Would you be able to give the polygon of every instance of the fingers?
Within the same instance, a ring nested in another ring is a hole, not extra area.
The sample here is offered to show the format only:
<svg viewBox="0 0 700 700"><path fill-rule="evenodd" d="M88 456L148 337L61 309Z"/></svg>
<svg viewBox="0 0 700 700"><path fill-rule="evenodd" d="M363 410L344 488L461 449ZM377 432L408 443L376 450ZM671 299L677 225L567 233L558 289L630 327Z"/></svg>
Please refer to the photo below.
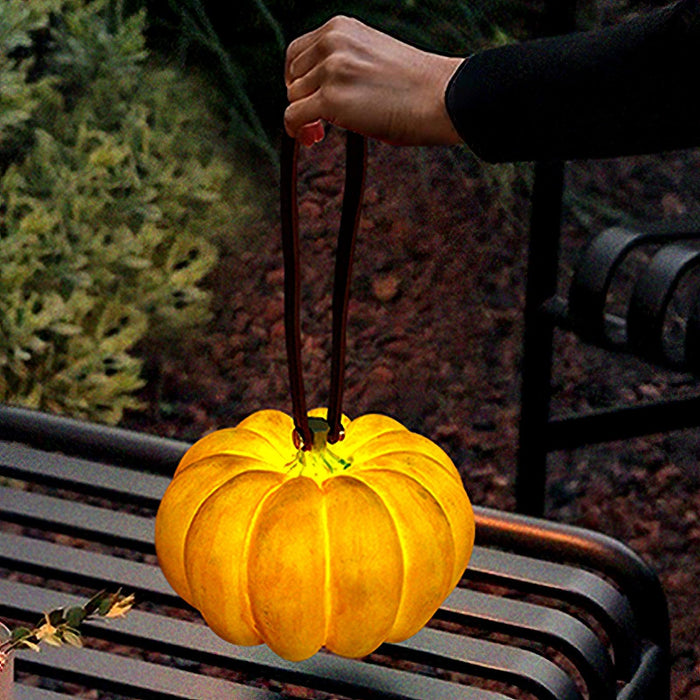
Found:
<svg viewBox="0 0 700 700"><path fill-rule="evenodd" d="M291 43L287 55L285 74L285 80L287 86L307 75L319 62L323 60L326 51L324 51L322 37L312 38L297 50L293 50L295 45ZM301 38L306 39L308 35Z"/></svg>
<svg viewBox="0 0 700 700"><path fill-rule="evenodd" d="M324 129L319 117L323 112L320 103L320 96L318 91L305 98L291 103L285 111L284 118L285 129L289 135L298 139L306 145L320 141L324 135ZM331 120L330 115L324 114L322 118L327 121Z"/></svg>
<svg viewBox="0 0 700 700"><path fill-rule="evenodd" d="M337 16L330 19L323 25L291 42L287 48L285 64L285 81L287 85L303 76L322 60L338 48L346 33L356 31L360 24L357 20L342 16Z"/></svg>
<svg viewBox="0 0 700 700"><path fill-rule="evenodd" d="M289 105L285 113L285 127L288 134L297 138L307 145L320 141L325 134L320 119L333 122L332 115L326 113L328 101L325 97L333 91L333 86L346 80L351 57L343 55L342 47L347 43L347 32L357 29L358 22L344 17L335 17L318 29L300 37L289 45L285 67L285 76Z"/></svg>
<svg viewBox="0 0 700 700"><path fill-rule="evenodd" d="M315 32L312 32L297 39L290 43L287 49L285 64L285 81L286 85L290 85L293 81L306 73L309 69L313 58L309 51L309 47L313 46L315 42L314 36Z"/></svg>
<svg viewBox="0 0 700 700"><path fill-rule="evenodd" d="M299 77L292 80L287 86L287 97L289 102L293 103L309 96L318 90L321 84L322 78L322 63Z"/></svg>
<svg viewBox="0 0 700 700"><path fill-rule="evenodd" d="M322 35L328 28L327 24L298 38L289 44L286 54L285 69L285 80L289 105L284 114L284 121L286 132L307 147L323 139L325 132L318 114L317 100L309 100L319 88L318 70L313 69L318 66L321 56L319 41Z"/></svg>

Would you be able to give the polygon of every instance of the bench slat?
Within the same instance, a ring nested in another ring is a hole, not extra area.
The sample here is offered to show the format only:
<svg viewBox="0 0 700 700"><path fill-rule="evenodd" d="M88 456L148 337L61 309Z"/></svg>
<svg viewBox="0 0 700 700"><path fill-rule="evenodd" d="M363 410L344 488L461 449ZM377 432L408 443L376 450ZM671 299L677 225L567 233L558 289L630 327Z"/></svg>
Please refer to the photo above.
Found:
<svg viewBox="0 0 700 700"><path fill-rule="evenodd" d="M499 598L486 594L457 587L438 610L437 617L477 628L517 635L526 639L542 643L563 653L574 660L593 697L597 698L614 697L615 691L613 670L607 651L599 638L580 620L560 610L504 597Z"/></svg>
<svg viewBox="0 0 700 700"><path fill-rule="evenodd" d="M167 582L158 566L75 548L50 542L4 532L0 540L0 564L16 571L41 574L69 582L74 582L84 586L96 588L121 586L132 591L142 592L148 600L163 600L170 604L180 605L180 599Z"/></svg>
<svg viewBox="0 0 700 700"><path fill-rule="evenodd" d="M19 443L4 442L0 441L0 474L10 478L36 480L47 485L108 497L115 496L130 502L145 502L152 506L157 506L170 480L169 478L135 470L113 466L90 460L69 456L56 452L49 452Z"/></svg>
<svg viewBox="0 0 700 700"><path fill-rule="evenodd" d="M154 552L154 519L85 504L27 491L0 486L0 514L13 522L45 528L50 531L67 534L78 537L95 538L99 541L113 545L127 547L150 553Z"/></svg>
<svg viewBox="0 0 700 700"><path fill-rule="evenodd" d="M421 663L433 664L442 668L498 679L530 690L544 700L581 700L581 696L572 678L559 667L541 655L518 647L438 631L424 627L410 639L395 645L405 652L402 657L419 659Z"/></svg>
<svg viewBox="0 0 700 700"><path fill-rule="evenodd" d="M624 676L638 663L639 649L629 644L629 639L638 639L634 622L635 618L628 600L610 584L595 574L563 564L537 561L537 567L532 567L532 558L475 546L468 568L468 576L472 580L507 586L571 603L584 609L596 618L609 636L616 655L616 663Z"/></svg>
<svg viewBox="0 0 700 700"><path fill-rule="evenodd" d="M79 649L64 647L60 649L44 648L41 652L21 651L17 654L17 669L78 684L85 683L92 687L144 698L160 698L192 700L229 700L233 697L242 700L270 700L279 696L271 691L245 686L234 682L202 675L175 668L87 648Z"/></svg>

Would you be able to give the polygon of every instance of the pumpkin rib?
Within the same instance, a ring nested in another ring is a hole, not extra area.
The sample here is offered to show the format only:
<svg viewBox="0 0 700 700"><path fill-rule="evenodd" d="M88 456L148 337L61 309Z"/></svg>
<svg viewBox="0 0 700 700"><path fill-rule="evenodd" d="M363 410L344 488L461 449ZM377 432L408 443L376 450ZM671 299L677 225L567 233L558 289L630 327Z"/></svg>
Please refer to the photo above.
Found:
<svg viewBox="0 0 700 700"><path fill-rule="evenodd" d="M187 466L178 474L174 477L166 492L163 499L168 505L163 509L159 508L160 517L156 516L156 546L157 552L163 548L163 543L169 545L173 539L173 532L165 532L161 530L163 513L169 513L173 506L167 502L171 498L179 501L182 497L182 479L184 475L190 476L196 474L197 469L206 468L206 460L202 459ZM181 578L181 584L186 587L184 591L177 591L185 600L191 604L191 593L190 586L185 573L185 544L190 527L200 509L206 500L216 491L227 483L242 470L237 471L232 477L225 474L227 467L221 466L222 481L202 500L197 508L193 510L187 523L177 523L178 532L184 531L184 536L182 540L182 546L174 556L179 563L176 567L179 572L171 571L177 578ZM243 468L249 468L252 461L264 466L262 462L248 458L244 458L248 463ZM169 563L172 561L168 555L168 565L160 567L165 571L170 569ZM169 580L172 586L177 589L175 582ZM191 466L194 470L189 472ZM195 477L195 481L202 481L198 479Z"/></svg>
<svg viewBox="0 0 700 700"><path fill-rule="evenodd" d="M290 661L300 661L311 656L323 646L326 623L323 587L325 574L324 547L325 536L321 529L321 505L323 493L317 482L312 478L300 477L287 479L277 488L267 493L252 525L252 534L245 562L250 577L248 587L252 613L261 637L276 654Z"/></svg>
<svg viewBox="0 0 700 700"><path fill-rule="evenodd" d="M254 434L264 436L268 442L272 443L282 459L286 461L293 457L296 452L292 442L292 436L294 429L294 422L289 415L276 409L264 409L249 415L235 427L249 431Z"/></svg>
<svg viewBox="0 0 700 700"><path fill-rule="evenodd" d="M396 622L398 614L401 609L403 600L405 595L407 570L405 565L406 559L406 548L404 540L401 535L400 528L398 527L395 514L380 493L369 483L365 480L353 474L345 473L344 477L358 482L370 491L382 504L387 512L395 534L398 545L401 551L401 579L400 589L398 593L398 603L396 607L396 611L389 629L392 629Z"/></svg>
<svg viewBox="0 0 700 700"><path fill-rule="evenodd" d="M397 476L412 482L427 494L437 507L450 533L449 542L451 546L451 554L450 571L454 571L457 554L450 520L440 502L418 479L398 469L375 469L375 473L382 473L393 477ZM411 533L405 532L398 525L396 512L391 503L385 499L381 493L373 489L381 499L394 520L404 558L404 562L408 560L408 548L407 543ZM404 601L407 588L408 567L404 567L401 595L393 630L400 616L404 611ZM452 575L450 575L439 595L438 606L444 600L451 590ZM393 642L401 641L407 637L400 635L390 635L386 640ZM368 480L361 479L365 484ZM354 478L359 478L359 474ZM414 632L418 631L417 627Z"/></svg>
<svg viewBox="0 0 700 700"><path fill-rule="evenodd" d="M394 626L399 608L404 575L404 554L395 520L381 496L368 483L347 474L324 481L323 489L329 515L327 533L331 551L334 555L330 560L328 587L330 593L331 609L325 643L327 649L342 656L357 658L371 653L385 640L388 633ZM353 555L362 557L353 564ZM361 522L367 527L356 527Z"/></svg>
<svg viewBox="0 0 700 700"><path fill-rule="evenodd" d="M181 558L183 562L183 567L185 575L185 580L190 598L192 597L192 587L187 572L186 559L186 555L188 547L188 541L193 530L192 526L195 521L207 502L224 487L232 482L238 475L228 478L220 484L202 500L191 516L187 525L187 531L183 541ZM195 462L185 468L188 469L192 466L194 466L200 462Z"/></svg>
<svg viewBox="0 0 700 700"><path fill-rule="evenodd" d="M447 453L436 444L424 436L407 430L401 431L397 430L383 433L379 435L373 440L366 443L361 447L355 448L352 452L348 451L352 458L359 464L370 462L376 457L394 453L406 454L411 453L418 453L434 461L443 470L449 473L456 479L461 479L459 472Z"/></svg>
<svg viewBox="0 0 700 700"><path fill-rule="evenodd" d="M184 581L187 588L187 595L186 600L193 600L192 587L187 571L187 567L186 563L187 557L187 543L192 531L192 526L205 503L217 492L232 480L229 478L213 489L201 502L192 514L187 524L185 536L182 542L182 550L179 557L182 562L182 566L184 574ZM198 463L194 463L185 468L192 466Z"/></svg>
<svg viewBox="0 0 700 700"><path fill-rule="evenodd" d="M345 439L336 445L338 451L349 456L363 447L368 443L388 433L393 432L399 433L410 432L396 420L377 413L363 415L354 420L350 421L347 427ZM359 430L363 430L366 432L361 432L361 439L355 437L355 433ZM369 427L373 429L367 433L364 423L369 423ZM371 423L379 423L380 429ZM354 444L356 439L358 444Z"/></svg>
<svg viewBox="0 0 700 700"><path fill-rule="evenodd" d="M255 624L248 598L247 569L241 566L237 570L239 581L232 585L227 596L225 587L217 587L213 596L202 582L190 579L189 584L193 590L194 605L217 634L234 643L249 645L262 643L264 639ZM220 551L216 545L212 551L211 541L206 537L211 518L222 511L220 499L225 503L229 497L226 492L239 491L241 485L255 481L255 472L241 472L231 478L207 498L198 511L197 518L192 521L186 542L186 552L190 565L193 558L209 557L207 552ZM237 540L241 541L240 549L235 550L234 557L238 560L237 552L242 551L249 535L250 523L254 518L241 518L236 510L225 508L223 530L220 526L217 533L238 532ZM251 512L255 514L266 495L280 487L279 475L271 470L263 471L267 478L275 481L265 486L261 497L251 500L245 497L245 492L238 494L243 496L240 502L245 510L252 504ZM237 621L232 625L228 609L218 603L218 595L224 595L238 606ZM200 575L207 568L200 565L196 570ZM191 574L191 566L186 566L188 578ZM221 527L221 515L215 520Z"/></svg>
<svg viewBox="0 0 700 700"><path fill-rule="evenodd" d="M287 459L289 455L282 452L277 445L275 445L273 441L269 440L269 438L257 429L245 426L240 428L241 431L244 431L255 435L262 440L274 450L281 459Z"/></svg>
<svg viewBox="0 0 700 700"><path fill-rule="evenodd" d="M286 482L284 479L278 484L267 492L264 497L260 499L249 521L244 539L243 550L241 558L243 575L242 589L246 592L245 598L253 625L255 633L260 637L264 639L264 637L260 630L260 626L255 614L251 601L251 594L249 577L248 573L250 552L252 537L258 519L268 499L276 492L283 487Z"/></svg>
<svg viewBox="0 0 700 700"><path fill-rule="evenodd" d="M462 548L458 546L458 542L456 537L459 524L450 517L450 513L443 504L443 500L442 495L435 492L431 486L431 481L428 474L425 475L425 482L408 473L402 471L401 474L407 478L411 478L424 488L432 497L438 505L448 523L454 552L453 582L451 588L457 585L468 563L474 543L474 533L472 528L471 537L467 537L468 545L468 550L466 560L462 562ZM366 472L388 472L393 473L397 470L386 467L370 466L368 464L367 468L362 471ZM464 493L468 506L471 510L471 504L465 491ZM419 455L423 458L429 459L434 462L428 455ZM461 479L456 485L462 487ZM402 454L397 452L390 455ZM413 454L407 452L403 454ZM380 456L384 458L384 453Z"/></svg>
<svg viewBox="0 0 700 700"><path fill-rule="evenodd" d="M261 459L248 455L238 453L224 452L218 452L205 455L195 461L188 463L174 474L173 480L180 477L189 470L213 459L222 458L240 458L256 462L261 466L257 469L251 469L251 471L279 471L271 468L269 464Z"/></svg>
<svg viewBox="0 0 700 700"><path fill-rule="evenodd" d="M332 608L331 589L330 585L331 577L331 550L330 535L328 527L328 507L327 500L324 492L321 501L321 517L322 531L324 534L324 557L325 561L324 580L324 633L323 638L325 644L328 639L331 620Z"/></svg>
<svg viewBox="0 0 700 700"><path fill-rule="evenodd" d="M375 471L383 471L394 474L400 474L403 478L411 480L427 492L434 501L446 522L450 533L453 553L453 563L457 558L457 548L454 539L452 522L440 498L430 489L429 485L416 478L412 475L402 471L385 468L383 469L378 469ZM450 593L451 587L448 587L444 594L446 596Z"/></svg>
<svg viewBox="0 0 700 700"><path fill-rule="evenodd" d="M269 469L274 463L254 450L235 450L219 448L208 452L202 449L208 441L212 441L217 434L226 432L230 444L239 444L233 440L245 444L246 434L262 441L269 447L280 460L285 460L289 458L290 454L285 454L270 440L264 435L256 430L246 427L235 427L213 432L192 445L182 458L173 476L177 476L183 471L193 465L210 458L219 456L226 457L241 457L259 461ZM193 459L192 454L202 453Z"/></svg>
<svg viewBox="0 0 700 700"><path fill-rule="evenodd" d="M207 503L223 489L228 486L240 476L244 474L259 472L269 472L274 470L266 469L256 469L258 470L240 471L228 478L216 487L202 500L190 519L187 528L187 533L184 539L182 557L183 563L186 557L187 544L193 524ZM190 593L191 586L187 576L187 567L184 566L186 582ZM197 465L205 459L190 464L186 468Z"/></svg>
<svg viewBox="0 0 700 700"><path fill-rule="evenodd" d="M213 441L214 436L221 438L225 435L230 436L234 434L235 428L226 428L224 429L212 432L200 438L192 444L181 458L177 466L173 475L173 479L190 466L204 459L209 458L213 454L208 450L209 443ZM193 455L197 455L197 457L193 459ZM204 449L205 445L207 449Z"/></svg>

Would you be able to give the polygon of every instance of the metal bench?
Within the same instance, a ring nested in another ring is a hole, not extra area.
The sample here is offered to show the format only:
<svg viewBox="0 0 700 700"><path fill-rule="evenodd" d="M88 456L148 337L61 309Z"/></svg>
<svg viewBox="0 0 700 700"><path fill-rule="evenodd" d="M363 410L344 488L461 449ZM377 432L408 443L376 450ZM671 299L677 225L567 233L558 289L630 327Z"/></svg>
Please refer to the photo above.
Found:
<svg viewBox="0 0 700 700"><path fill-rule="evenodd" d="M86 647L20 651L16 659L16 695L19 700L61 698L90 688L128 698L253 698L292 697L310 687L322 698L402 698L411 700L533 698L551 700L668 697L669 628L664 594L655 575L629 548L596 533L528 517L477 508L477 546L464 579L424 630L402 644L386 644L365 660L347 660L323 652L300 664L283 661L263 647L237 648L218 639L172 591L157 566L153 545L154 511L186 444L14 408L0 408L0 568L0 618L31 624L46 610L84 600L93 590L122 588L136 593L139 604L125 619L90 622L85 625Z"/></svg>
<svg viewBox="0 0 700 700"><path fill-rule="evenodd" d="M619 353L629 353L655 365L700 375L700 212L629 227L613 227L599 233L580 251L568 290L559 291L562 200L565 164L560 162L536 163L530 228L523 351L519 451L516 478L516 510L540 517L545 511L547 460L549 452L573 449L592 444L678 430L700 427L700 392L636 404L554 416L549 402L553 362L553 335L555 327L571 331L587 343ZM631 265L632 257L644 250L646 254Z"/></svg>

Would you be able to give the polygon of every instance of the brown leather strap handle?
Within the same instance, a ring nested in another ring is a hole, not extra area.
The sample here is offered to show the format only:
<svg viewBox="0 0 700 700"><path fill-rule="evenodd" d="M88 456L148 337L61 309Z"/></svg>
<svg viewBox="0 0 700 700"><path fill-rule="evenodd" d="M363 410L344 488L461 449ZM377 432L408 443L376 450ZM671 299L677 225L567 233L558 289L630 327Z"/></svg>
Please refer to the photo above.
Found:
<svg viewBox="0 0 700 700"><path fill-rule="evenodd" d="M297 168L298 146L296 140L283 133L281 160L281 222L284 268L284 314L286 347L293 415L296 433L306 449L312 444L312 437L308 423L302 370L300 324L300 283L297 194Z"/></svg>
<svg viewBox="0 0 700 700"><path fill-rule="evenodd" d="M347 132L346 161L346 173L336 258L332 308L333 318L332 327L331 372L327 420L329 425L328 442L333 443L343 438L341 422L348 304L354 247L359 222L366 167L366 140L358 134ZM297 175L298 143L284 132L282 146L281 169L281 221L285 279L284 285L286 346L295 430L303 449L310 449L313 441L307 414L301 353L300 308L300 265L297 196Z"/></svg>

